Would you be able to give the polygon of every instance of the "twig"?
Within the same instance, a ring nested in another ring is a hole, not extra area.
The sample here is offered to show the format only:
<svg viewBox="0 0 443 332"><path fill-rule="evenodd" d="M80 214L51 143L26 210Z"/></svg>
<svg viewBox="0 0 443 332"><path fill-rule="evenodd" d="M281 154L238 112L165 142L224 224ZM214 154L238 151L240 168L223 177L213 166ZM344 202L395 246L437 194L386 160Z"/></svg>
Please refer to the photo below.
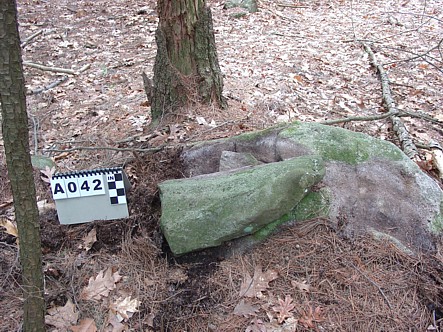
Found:
<svg viewBox="0 0 443 332"><path fill-rule="evenodd" d="M56 67L50 67L39 64L34 63L25 61L24 60L23 65L34 68L39 69L44 71L48 71L62 73L74 75L75 73L75 71L71 69L60 68Z"/></svg>
<svg viewBox="0 0 443 332"><path fill-rule="evenodd" d="M377 288L380 293L390 309L392 310L392 307L390 303L385 294L379 285L368 276L361 270L351 262L350 261L350 265L356 270L368 281L374 286Z"/></svg>
<svg viewBox="0 0 443 332"><path fill-rule="evenodd" d="M423 120L443 126L443 121L437 119L429 115L424 112L420 111L412 112L413 111L402 110L400 114L397 116L402 116L400 117L406 116L423 119Z"/></svg>
<svg viewBox="0 0 443 332"><path fill-rule="evenodd" d="M423 11L422 9L421 19L421 23L423 23L424 16L426 11L427 4L427 0L424 0Z"/></svg>
<svg viewBox="0 0 443 332"><path fill-rule="evenodd" d="M279 18L285 19L292 22L295 20L291 18L279 13L274 11L270 9L266 9L270 12L275 15L281 17Z"/></svg>
<svg viewBox="0 0 443 332"><path fill-rule="evenodd" d="M30 113L29 114L31 117L33 124L33 128L34 146L34 154L37 155L38 149L38 135L39 125L39 121L37 117Z"/></svg>
<svg viewBox="0 0 443 332"><path fill-rule="evenodd" d="M316 40L316 39L309 37L305 36L301 36L290 34L286 34L274 32L271 33L271 35L281 36L282 37L297 38L305 40Z"/></svg>
<svg viewBox="0 0 443 332"><path fill-rule="evenodd" d="M38 36L43 33L43 30L40 30L36 32L25 39L21 44L21 46L22 48L26 46L29 42Z"/></svg>
<svg viewBox="0 0 443 332"><path fill-rule="evenodd" d="M287 8L309 8L309 6L301 5L294 5L284 4L278 3L277 6Z"/></svg>
<svg viewBox="0 0 443 332"><path fill-rule="evenodd" d="M173 146L169 146L163 145L163 146L152 148L125 148L107 147L103 147L97 146L99 147L82 146L65 149L46 149L42 151L47 152L55 152L59 153L66 152L71 152L85 150L103 150L118 151L139 152L156 152L167 148L171 148Z"/></svg>
<svg viewBox="0 0 443 332"><path fill-rule="evenodd" d="M443 126L443 122L423 112L416 112L401 110L398 114L392 113L385 113L380 115L366 116L351 116L349 117L322 121L318 123L327 125L331 125L340 123L344 123L356 121L372 121L384 119L389 117L393 115L400 117L408 117L419 118L429 122L438 124Z"/></svg>
<svg viewBox="0 0 443 332"><path fill-rule="evenodd" d="M341 123L345 123L355 121L373 121L387 118L393 115L395 113L392 113L388 112L381 115L367 116L353 116L345 118L330 120L321 121L320 123L322 124L329 125Z"/></svg>
<svg viewBox="0 0 443 332"><path fill-rule="evenodd" d="M389 84L389 79L387 74L382 65L378 64L374 53L369 45L365 43L362 43L365 49L369 56L370 61L372 66L375 67L379 75L380 80L382 89L382 94L384 103L388 111L388 114L391 114L390 118L393 125L394 130L401 143L402 149L409 158L413 160L417 159L419 155L416 147L409 135L408 130L400 119L398 115L400 113L398 109L392 96L391 90Z"/></svg>
<svg viewBox="0 0 443 332"><path fill-rule="evenodd" d="M23 65L30 67L39 69L44 71L48 71L67 74L76 75L83 72L89 68L91 64L88 64L83 67L79 70L78 71L71 69L62 68L54 67L50 67L30 62L25 61L24 60Z"/></svg>
<svg viewBox="0 0 443 332"><path fill-rule="evenodd" d="M443 42L442 38L437 45L420 54L418 54L414 52L402 49L385 46L385 48L392 49L396 50L397 51L408 53L413 55L412 57L393 61L384 63L383 65L389 65L394 63L405 62L411 62L420 59L424 61L435 68L439 71L443 73L443 70L437 65L426 59L426 57L438 63L442 64L443 62L440 60L428 54L435 50L439 50L440 46Z"/></svg>
<svg viewBox="0 0 443 332"><path fill-rule="evenodd" d="M391 11L393 12L386 12L386 14L397 14L404 15L419 16L429 18L443 23L443 20L436 17L436 16L424 14L406 12L402 12L396 11L398 12Z"/></svg>
<svg viewBox="0 0 443 332"><path fill-rule="evenodd" d="M27 91L27 95L35 95L43 92L53 88L59 85L64 82L68 79L68 76L63 76L63 77L46 86L33 90L29 90Z"/></svg>

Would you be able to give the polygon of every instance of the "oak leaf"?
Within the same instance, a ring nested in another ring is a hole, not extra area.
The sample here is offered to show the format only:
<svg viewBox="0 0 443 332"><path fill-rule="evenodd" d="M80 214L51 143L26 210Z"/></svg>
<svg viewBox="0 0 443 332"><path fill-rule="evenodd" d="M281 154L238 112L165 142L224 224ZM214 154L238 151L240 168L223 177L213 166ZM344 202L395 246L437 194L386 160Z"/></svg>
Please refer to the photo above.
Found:
<svg viewBox="0 0 443 332"><path fill-rule="evenodd" d="M109 314L104 332L123 332L127 330L127 326L126 325L121 323L121 322L115 314L110 311Z"/></svg>
<svg viewBox="0 0 443 332"><path fill-rule="evenodd" d="M266 290L269 286L269 282L274 280L278 277L278 273L273 270L268 270L264 273L259 265L255 267L254 276L251 278L247 272L241 285L240 294L241 297L257 297L259 298L264 296L262 292Z"/></svg>
<svg viewBox="0 0 443 332"><path fill-rule="evenodd" d="M45 169L41 169L40 172L45 176L41 176L41 179L45 182L49 184L51 183L52 176L55 174L56 170L56 168L54 167L45 166Z"/></svg>
<svg viewBox="0 0 443 332"><path fill-rule="evenodd" d="M293 317L290 317L285 320L283 324L279 325L275 320L271 322L265 324L266 327L268 331L277 332L293 332L297 331L298 320Z"/></svg>
<svg viewBox="0 0 443 332"><path fill-rule="evenodd" d="M253 305L249 303L245 303L245 301L243 298L236 306L233 313L236 315L241 316L248 317L246 316L254 315L259 309L258 307Z"/></svg>
<svg viewBox="0 0 443 332"><path fill-rule="evenodd" d="M101 270L95 278L91 277L89 280L88 286L84 288L80 295L82 299L87 300L99 300L103 297L107 297L109 294L109 292L116 288L116 283L120 281L122 277L119 275L118 271L112 273L112 267L105 270Z"/></svg>
<svg viewBox="0 0 443 332"><path fill-rule="evenodd" d="M314 322L320 322L324 320L322 311L321 307L316 307L314 310L310 305L308 311L304 311L303 316L299 319L299 323L303 325L304 327L309 328L315 328L315 326Z"/></svg>
<svg viewBox="0 0 443 332"><path fill-rule="evenodd" d="M55 210L56 208L55 203L51 202L47 202L49 201L46 199L45 199L37 202L37 207L40 214L42 214L49 210Z"/></svg>
<svg viewBox="0 0 443 332"><path fill-rule="evenodd" d="M262 320L259 319L258 320L256 316L247 327L245 330L245 332L267 332L267 330L266 326Z"/></svg>
<svg viewBox="0 0 443 332"><path fill-rule="evenodd" d="M111 303L111 304L110 308L112 312L116 314L117 318L120 322L124 320L127 320L132 317L133 314L138 311L137 308L141 302L137 299L131 299L131 296L124 298L118 298L115 302Z"/></svg>
<svg viewBox="0 0 443 332"><path fill-rule="evenodd" d="M94 228L82 239L83 241L83 246L86 251L88 251L92 248L93 244L97 241L97 232L95 228Z"/></svg>
<svg viewBox="0 0 443 332"><path fill-rule="evenodd" d="M310 292L310 285L305 282L300 282L293 280L291 280L291 282L292 286L296 287L301 291Z"/></svg>
<svg viewBox="0 0 443 332"><path fill-rule="evenodd" d="M272 308L277 314L277 319L279 324L281 324L288 318L292 317L293 315L292 311L295 307L296 306L292 303L293 301L292 297L290 295L286 295L284 300L280 299L280 297L278 301L279 305Z"/></svg>
<svg viewBox="0 0 443 332"><path fill-rule="evenodd" d="M79 324L79 325L69 327L72 332L97 332L97 328L94 320L90 318L85 318L87 319L82 319Z"/></svg>
<svg viewBox="0 0 443 332"><path fill-rule="evenodd" d="M67 302L64 306L55 307L48 309L47 314L48 313L45 317L46 324L54 326L59 329L66 331L73 325L77 323L79 317L79 313L75 309L74 305L69 298Z"/></svg>
<svg viewBox="0 0 443 332"><path fill-rule="evenodd" d="M11 221L4 217L1 217L0 220L0 227L4 227L6 233L13 236L18 237L18 233L17 226Z"/></svg>

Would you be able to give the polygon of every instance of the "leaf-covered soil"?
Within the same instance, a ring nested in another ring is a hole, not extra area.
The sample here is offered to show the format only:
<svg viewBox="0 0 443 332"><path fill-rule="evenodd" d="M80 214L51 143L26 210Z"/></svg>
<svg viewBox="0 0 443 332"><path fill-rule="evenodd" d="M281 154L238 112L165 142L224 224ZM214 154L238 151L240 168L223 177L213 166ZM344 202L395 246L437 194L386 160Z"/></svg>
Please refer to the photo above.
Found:
<svg viewBox="0 0 443 332"><path fill-rule="evenodd" d="M401 2L371 1L260 1L259 13L239 15L240 9L223 10L223 1L208 1L213 13L215 34L229 107L225 110L194 105L164 118L157 127L150 127L149 107L143 89L142 70L151 77L156 48L154 34L157 22L154 1L110 0L85 1L18 0L21 41L36 33L41 33L23 46L24 61L77 71L89 64L88 69L73 76L25 66L32 153L53 157L59 172L122 165L134 186L128 195L130 215L129 219L69 226L60 224L53 209L42 210L41 225L49 331L77 330L130 331L440 331L443 317L443 260L440 250L409 257L392 245L369 238L346 239L325 220L313 220L299 225L287 225L261 245L238 253L229 245L176 258L171 255L158 227L160 208L157 185L162 180L182 177L179 157L180 145L205 139L225 137L287 121L322 121L359 116L383 115L382 94L378 77L359 41L369 42L387 71L398 108L412 116L402 118L415 142L425 144L432 140L442 143L443 17L439 1L406 0ZM0 309L3 314L0 331L19 331L21 324L20 272L15 237L0 231ZM348 121L338 125L398 143L388 119L373 121ZM13 221L12 204L3 154L0 165L0 198L1 220ZM51 199L49 187L36 169L35 174L39 202ZM67 76L66 81L49 89L44 88ZM425 150L419 151L427 161L432 156Z"/></svg>

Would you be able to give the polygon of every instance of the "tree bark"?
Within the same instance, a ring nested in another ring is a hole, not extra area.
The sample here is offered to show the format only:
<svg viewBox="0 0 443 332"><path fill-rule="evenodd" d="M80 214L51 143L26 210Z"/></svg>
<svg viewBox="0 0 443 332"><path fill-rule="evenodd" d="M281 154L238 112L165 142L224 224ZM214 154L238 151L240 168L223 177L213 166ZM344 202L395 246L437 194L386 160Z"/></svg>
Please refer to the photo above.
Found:
<svg viewBox="0 0 443 332"><path fill-rule="evenodd" d="M206 5L206 0L158 0L157 7L159 18L159 23L156 33L157 53L154 68L154 74L151 107L154 120L159 118L166 112L186 105L191 102L215 103L222 108L227 105L222 95L223 83L221 71L219 67L210 9Z"/></svg>
<svg viewBox="0 0 443 332"><path fill-rule="evenodd" d="M2 128L8 173L12 189L15 211L20 243L20 258L22 270L22 287L24 294L24 315L23 332L36 332L45 331L45 303L43 295L43 280L40 233L33 170L30 156L28 122L26 107L25 91L20 44L17 21L17 12L15 0L1 0L0 5L0 97L2 113Z"/></svg>

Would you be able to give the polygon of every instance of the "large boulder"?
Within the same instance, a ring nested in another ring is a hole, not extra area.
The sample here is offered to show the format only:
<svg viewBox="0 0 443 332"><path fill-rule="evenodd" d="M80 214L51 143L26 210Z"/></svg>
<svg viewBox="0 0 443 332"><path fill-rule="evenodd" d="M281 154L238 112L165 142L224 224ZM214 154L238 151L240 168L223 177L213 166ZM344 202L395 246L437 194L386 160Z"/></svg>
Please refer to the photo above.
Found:
<svg viewBox="0 0 443 332"><path fill-rule="evenodd" d="M369 232L380 238L391 239L402 247L413 251L435 249L434 234L440 233L443 227L442 208L443 193L437 182L426 174L399 149L389 142L340 128L311 123L296 123L258 132L248 133L227 139L206 142L185 150L182 154L186 175L193 176L218 172L223 159L230 153L245 154L241 160L251 160L271 164L302 156L320 156L325 161L326 173L320 183L286 214L257 232L254 236L258 238L264 236L278 225L289 220L299 221L321 216L329 219L337 230L350 237ZM253 214L255 208L245 209ZM166 195L162 195L162 203L166 199ZM223 160L222 166L230 163Z"/></svg>
<svg viewBox="0 0 443 332"><path fill-rule="evenodd" d="M287 214L302 200L312 187L323 178L325 169L321 157L317 155L289 159L285 161L260 165L252 167L245 167L235 170L204 175L186 179L170 180L162 182L159 186L162 206L161 228L173 253L177 255L204 248L217 246L228 240L255 233L264 226L278 219ZM249 158L252 163L254 158Z"/></svg>

